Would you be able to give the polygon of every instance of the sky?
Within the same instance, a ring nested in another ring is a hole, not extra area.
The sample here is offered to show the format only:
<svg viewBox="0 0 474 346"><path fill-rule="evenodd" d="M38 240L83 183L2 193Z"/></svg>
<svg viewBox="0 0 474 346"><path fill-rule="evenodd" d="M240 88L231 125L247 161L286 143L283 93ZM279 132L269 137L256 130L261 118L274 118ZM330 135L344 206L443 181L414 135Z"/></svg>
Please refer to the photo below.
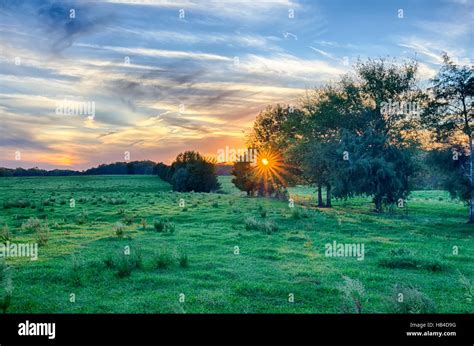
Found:
<svg viewBox="0 0 474 346"><path fill-rule="evenodd" d="M325 83L338 80L359 59L390 57L398 59L415 59L419 64L419 80L423 82L434 76L440 65L442 52L447 52L457 64L473 64L473 0L333 0L309 1L287 0L249 1L201 0L95 0L67 1L37 0L0 0L0 167L83 169L103 163L131 160L150 160L170 163L177 154L186 150L196 150L207 156L216 156L220 148L245 148L245 137L256 115L269 104L295 104L309 90Z"/></svg>

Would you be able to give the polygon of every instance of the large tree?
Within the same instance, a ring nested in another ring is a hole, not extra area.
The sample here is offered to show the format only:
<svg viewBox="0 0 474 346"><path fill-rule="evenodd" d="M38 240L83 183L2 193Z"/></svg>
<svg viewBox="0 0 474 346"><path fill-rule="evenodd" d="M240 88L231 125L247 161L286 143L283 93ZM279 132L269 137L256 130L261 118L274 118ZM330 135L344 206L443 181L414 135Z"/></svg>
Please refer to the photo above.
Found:
<svg viewBox="0 0 474 346"><path fill-rule="evenodd" d="M198 152L190 151L186 151L186 152L179 154L171 166L170 171L172 174L170 181L174 190L184 192L188 191L203 192L210 192L219 190L220 186L215 173L215 164L202 156Z"/></svg>
<svg viewBox="0 0 474 346"><path fill-rule="evenodd" d="M409 178L414 174L415 168L411 152L417 143L407 135L417 127L416 117L418 101L422 95L416 85L417 64L411 61L400 64L382 59L374 60L370 59L364 62L358 62L355 66L355 76L346 78L343 82L343 89L348 98L352 98L361 105L349 112L347 124L344 129L344 135L339 148L338 163L339 178L336 182L335 194L344 197L354 194L365 194L373 197L376 212L382 211L384 203L391 204L401 198L405 198L410 190Z"/></svg>
<svg viewBox="0 0 474 346"><path fill-rule="evenodd" d="M469 221L474 224L474 177L473 138L474 96L474 71L472 67L457 65L451 61L447 54L443 54L443 58L444 64L434 79L432 79L432 88L430 88L429 99L421 117L423 124L434 131L437 140L447 143L453 142L462 134L465 138L468 160L465 165L458 167L464 170L464 175L470 183L466 187L466 183L451 185L451 193L455 192L454 186L458 186L458 195L462 195L469 205ZM459 153L459 155L450 155L447 159L452 160L463 153ZM451 166L453 162L444 162L444 166ZM448 176L448 181L452 180Z"/></svg>

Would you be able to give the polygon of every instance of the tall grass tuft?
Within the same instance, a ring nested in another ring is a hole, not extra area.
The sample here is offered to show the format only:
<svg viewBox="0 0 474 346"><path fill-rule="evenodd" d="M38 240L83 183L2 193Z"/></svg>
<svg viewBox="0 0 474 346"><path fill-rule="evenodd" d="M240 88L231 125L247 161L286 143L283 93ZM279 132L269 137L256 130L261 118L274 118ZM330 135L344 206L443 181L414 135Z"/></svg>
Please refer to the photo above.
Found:
<svg viewBox="0 0 474 346"><path fill-rule="evenodd" d="M391 302L391 310L396 313L407 314L420 314L435 313L435 306L434 302L412 285L402 285L398 284L394 286Z"/></svg>
<svg viewBox="0 0 474 346"><path fill-rule="evenodd" d="M366 297L365 289L363 285L360 281L356 279L352 279L347 276L342 276L344 283L337 288L342 294L341 313L362 313L363 308L363 304L366 300L365 295Z"/></svg>
<svg viewBox="0 0 474 346"><path fill-rule="evenodd" d="M0 259L0 308L5 315L11 303L13 289L11 277L9 270L9 268L6 263L4 259Z"/></svg>

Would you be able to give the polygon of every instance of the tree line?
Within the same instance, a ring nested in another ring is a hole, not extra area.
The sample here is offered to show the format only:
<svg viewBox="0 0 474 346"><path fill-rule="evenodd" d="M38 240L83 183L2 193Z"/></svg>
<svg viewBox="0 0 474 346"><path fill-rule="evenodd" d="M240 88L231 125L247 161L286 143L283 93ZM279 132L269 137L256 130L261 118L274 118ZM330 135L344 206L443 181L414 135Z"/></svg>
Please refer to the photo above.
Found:
<svg viewBox="0 0 474 346"><path fill-rule="evenodd" d="M132 174L149 175L156 174L156 167L157 163L148 160L146 161L118 162L107 164L102 164L96 167L81 171L73 170L59 170L61 169L48 170L40 169L36 167L28 169L20 168L11 169L0 167L0 177L12 177L35 176L67 176L90 175L119 175Z"/></svg>
<svg viewBox="0 0 474 346"><path fill-rule="evenodd" d="M248 146L259 151L279 153L285 162L285 169L280 172L280 179L259 176L249 162L236 162L233 171L236 186L249 194L255 194L263 183L270 185L273 192L282 191L289 185L297 183L311 184L315 187L319 207L330 207L332 198L346 198L363 195L372 197L375 211L380 212L388 205L403 205L408 195L415 185L431 184L445 188L455 197L463 199L470 207L470 221L474 223L474 172L472 153L472 126L474 103L474 73L472 67L456 65L445 53L442 67L427 87L420 87L417 77L418 65L415 61L398 62L391 59L371 59L356 62L353 71L342 77L338 81L321 86L303 95L297 105L269 106L257 116L248 139Z"/></svg>

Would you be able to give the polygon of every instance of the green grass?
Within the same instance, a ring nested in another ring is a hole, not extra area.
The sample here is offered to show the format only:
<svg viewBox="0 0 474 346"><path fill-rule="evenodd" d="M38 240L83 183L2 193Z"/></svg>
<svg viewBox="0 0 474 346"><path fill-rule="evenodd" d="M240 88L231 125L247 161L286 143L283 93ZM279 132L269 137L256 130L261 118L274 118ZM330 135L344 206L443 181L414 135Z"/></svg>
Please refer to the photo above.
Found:
<svg viewBox="0 0 474 346"><path fill-rule="evenodd" d="M36 242L36 232L22 230L22 225L31 217L49 225L49 240L39 251L39 258L36 262L25 258L7 258L13 285L10 313L325 313L338 313L345 302L340 287L344 282L343 275L359 281L365 289L362 311L367 313L392 312L394 286L411 285L428 298L434 302L438 313L474 312L472 303L466 299L466 289L459 281L461 274L474 283L474 261L473 226L466 224L467 209L462 203L450 200L446 192L440 191L413 192L404 209L395 209L380 215L375 214L369 198L356 198L346 201L335 201L332 209L313 208L314 188L296 187L289 190L293 197L307 197L306 206L296 205L298 212L288 207L288 202L243 196L230 182L230 177L220 177L225 194L173 193L168 184L153 176L92 176L86 177L0 178L0 231L6 223L13 242ZM325 256L325 243L362 243L365 247L365 258L362 262L353 258ZM174 232L156 232L153 220L165 220L174 226ZM114 226L118 223L123 226L123 234L117 235ZM185 303L178 302L180 293L185 293ZM294 294L294 304L287 301L290 293ZM179 207L181 197L185 200L186 208ZM459 254L453 256L453 246L458 246ZM75 201L75 208L70 207L71 196ZM71 293L75 295L76 302L70 302ZM265 225L276 225L269 232ZM246 225L247 218L252 218L251 226ZM15 204L17 200L30 201Z"/></svg>

